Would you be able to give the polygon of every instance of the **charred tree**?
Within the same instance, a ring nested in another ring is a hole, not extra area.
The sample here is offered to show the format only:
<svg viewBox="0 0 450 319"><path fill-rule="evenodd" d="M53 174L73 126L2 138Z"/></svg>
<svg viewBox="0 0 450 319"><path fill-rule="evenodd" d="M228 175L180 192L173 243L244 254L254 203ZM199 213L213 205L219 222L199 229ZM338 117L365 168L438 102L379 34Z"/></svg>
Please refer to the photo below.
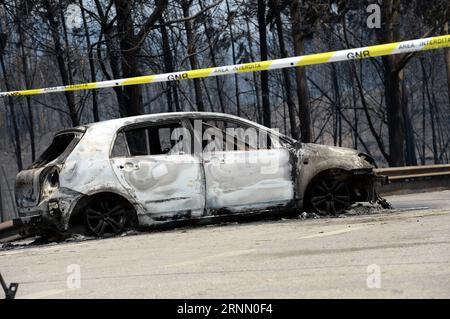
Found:
<svg viewBox="0 0 450 319"><path fill-rule="evenodd" d="M60 33L59 24L58 20L57 15L58 6L53 5L50 0L44 0L43 5L45 9L45 17L49 25L50 31L51 36L53 41L54 53L58 66L63 86L64 85L74 84L70 80L70 74L67 67L65 59L65 55L63 50L63 46L60 39ZM65 95L69 111L70 118L73 126L78 126L79 124L78 114L76 108L74 92L70 91L65 91Z"/></svg>
<svg viewBox="0 0 450 319"><path fill-rule="evenodd" d="M89 32L83 0L79 0L79 4L81 9L81 13L86 42L88 53L89 66L91 81L93 82L97 82L96 75L96 70L94 58L93 53L93 48L91 44L90 32ZM96 90L92 90L92 110L94 122L100 121L98 106L98 99Z"/></svg>
<svg viewBox="0 0 450 319"><path fill-rule="evenodd" d="M309 93L305 71L302 67L296 67L296 78L298 102L299 106L300 129L302 142L312 142L312 130L310 114L309 97ZM305 35L302 26L302 18L300 10L300 0L293 0L290 7L294 48L294 53L296 57L304 54L304 41Z"/></svg>
<svg viewBox="0 0 450 319"><path fill-rule="evenodd" d="M20 54L22 65L22 72L24 79L26 89L31 89L32 83L31 78L29 72L28 60L26 48L27 46L26 40L26 36L24 31L23 24L26 18L29 9L25 3L25 7L16 10L16 20L15 22L19 36ZM35 136L34 125L34 117L32 109L31 97L26 95L25 99L26 101L28 120L27 122L30 141L31 155L31 159L33 163L36 158Z"/></svg>
<svg viewBox="0 0 450 319"><path fill-rule="evenodd" d="M181 5L183 13L185 30L186 34L187 44L187 53L190 64L192 70L198 69L197 51L196 44L196 37L192 25L191 19L188 19L190 15L190 8L192 4L193 0L182 0ZM198 111L204 111L203 93L201 85L201 80L197 78L193 79L193 83L194 87L196 104Z"/></svg>
<svg viewBox="0 0 450 319"><path fill-rule="evenodd" d="M428 106L431 127L432 139L432 145L434 164L439 164L438 150L436 133L435 116L435 110L434 112L435 107L432 100L429 86L428 75L425 69L424 62L423 64L423 60L421 57L420 61L425 91L426 96L428 103L429 108Z"/></svg>
<svg viewBox="0 0 450 319"><path fill-rule="evenodd" d="M413 166L417 165L417 159L415 151L415 143L414 130L410 112L409 107L409 102L407 92L406 81L404 78L404 69L398 74L402 80L402 91L401 89L402 97L402 107L403 115L405 122L405 133L406 165Z"/></svg>
<svg viewBox="0 0 450 319"><path fill-rule="evenodd" d="M335 110L335 117L334 130L333 135L334 145L342 146L342 132L341 109L341 96L339 83L337 74L336 65L331 63L331 74L333 91L333 95L335 103L334 106Z"/></svg>
<svg viewBox="0 0 450 319"><path fill-rule="evenodd" d="M121 58L120 64L123 78L133 77L141 75L138 64L139 62L138 55L140 51L139 48L139 43L140 39L136 36L132 14L133 2L126 0L114 0L117 16L117 25ZM123 99L125 114L127 116L140 115L144 113L141 85L132 85L123 87Z"/></svg>
<svg viewBox="0 0 450 319"><path fill-rule="evenodd" d="M262 62L268 60L267 36L266 19L266 0L258 0L257 4L258 6L257 14L258 20L258 27L260 46L260 58ZM270 95L269 86L269 76L267 71L260 72L261 84L262 104L263 124L268 127L271 127L271 113L270 102L269 93Z"/></svg>
<svg viewBox="0 0 450 319"><path fill-rule="evenodd" d="M159 20L163 52L164 68L165 72L169 73L175 71L173 64L173 57L172 51L170 47L170 42L164 17L161 16ZM174 110L178 112L182 110L179 103L179 98L176 83L172 81L167 83L167 90L166 94L168 106L168 111L171 112Z"/></svg>
<svg viewBox="0 0 450 319"><path fill-rule="evenodd" d="M381 57L384 69L384 87L387 112L387 117L389 141L389 166L401 166L414 163L413 156L413 151L409 147L415 143L406 139L411 139L412 134L407 134L406 129L409 118L406 118L408 112L404 109L408 106L403 105L405 94L403 91L405 87L403 83L403 76L402 72L412 55L393 55ZM384 43L390 43L400 41L400 32L399 23L401 4L401 0L385 0L382 6L381 13L382 27L378 33L380 40ZM406 155L406 148L408 146L409 158Z"/></svg>
<svg viewBox="0 0 450 319"><path fill-rule="evenodd" d="M256 72L252 72L252 78L254 89L255 94L256 110L256 114L257 122L262 123L262 113L260 89L258 83L257 74ZM251 35L250 27L248 19L246 19L247 41L249 57L251 61L254 61L255 57L254 53L253 52L253 43Z"/></svg>
<svg viewBox="0 0 450 319"><path fill-rule="evenodd" d="M236 55L235 42L235 38L232 26L232 22L234 19L235 12L232 13L230 9L229 1L227 0L226 1L227 12L228 18L227 18L230 37L232 53L233 64L236 64ZM238 75L234 73L234 82L236 99L237 115L241 117L241 108L240 97L239 86Z"/></svg>
<svg viewBox="0 0 450 319"><path fill-rule="evenodd" d="M449 108L450 106L450 49L449 47L445 47L443 51L445 62L446 68L447 82L448 96ZM449 34L449 22L447 21L444 26L444 32L445 34Z"/></svg>
<svg viewBox="0 0 450 319"><path fill-rule="evenodd" d="M290 73L288 69L282 69L283 82L285 95L286 97L286 102L288 109L290 128L290 132L291 136L295 139L299 138L297 123L296 118L296 105L293 98L291 80L289 74ZM288 53L286 47L284 36L284 29L282 20L281 15L281 10L282 8L279 0L275 0L271 2L273 15L275 22L277 37L281 53L281 57L288 57Z"/></svg>
<svg viewBox="0 0 450 319"><path fill-rule="evenodd" d="M206 21L206 17L202 19L205 31L205 35L208 43L209 49L209 53L212 65L215 66L219 65L217 60L215 49L213 45L213 33L212 26L209 26ZM223 86L222 79L219 77L215 77L215 81L216 89L219 100L219 104L221 112L224 113L226 112L222 86ZM238 91L236 91L237 98L238 112L238 117L240 113ZM204 9L203 1L199 0L200 9ZM236 76L234 81L237 81ZM234 52L233 55L234 58ZM237 84L236 87L237 90Z"/></svg>
<svg viewBox="0 0 450 319"><path fill-rule="evenodd" d="M98 15L100 27L101 29L99 38L97 42L97 59L99 62L101 70L107 80L117 79L122 77L119 67L120 55L120 50L116 47L114 39L113 27L111 22L108 22L110 8L109 6L105 12L103 9L100 0L94 0L95 2L96 8ZM120 116L125 117L127 116L123 87L114 87L113 89L117 99ZM106 48L106 55L110 65L111 71L111 75L108 71L104 63L104 59L102 56L102 48L101 44L103 40Z"/></svg>
<svg viewBox="0 0 450 319"><path fill-rule="evenodd" d="M141 59L140 55L148 33L152 30L167 6L168 0L155 0L155 5L152 13L145 18L139 29L135 25L132 13L137 2L124 0L113 0L116 15L112 21L108 22L108 18L112 6L108 6L107 11L103 11L102 4L99 0L95 0L95 2L102 30L105 36L107 51L113 78L123 78L141 76L139 65ZM119 104L119 111L122 117L144 114L141 85L130 85L122 88L114 88ZM104 65L101 68L106 77L112 79Z"/></svg>
<svg viewBox="0 0 450 319"><path fill-rule="evenodd" d="M14 142L13 142L15 150L15 154L17 163L17 166L19 171L23 169L22 155L21 146L21 138L18 125L17 120L13 98L12 96L8 96L7 101L11 118L13 138ZM4 80L6 91L10 91L11 89L9 83L9 79L4 61L3 52L0 52L0 62Z"/></svg>

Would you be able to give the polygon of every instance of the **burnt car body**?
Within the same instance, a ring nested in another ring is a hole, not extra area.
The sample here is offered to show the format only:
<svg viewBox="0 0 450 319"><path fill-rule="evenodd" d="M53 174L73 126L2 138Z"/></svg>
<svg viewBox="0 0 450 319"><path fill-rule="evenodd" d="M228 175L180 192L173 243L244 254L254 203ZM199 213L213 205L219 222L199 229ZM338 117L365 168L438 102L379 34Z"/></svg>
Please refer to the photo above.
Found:
<svg viewBox="0 0 450 319"><path fill-rule="evenodd" d="M376 201L375 185L381 180L373 174L374 160L369 156L352 149L301 143L256 123L227 114L200 112L181 112L154 114L106 121L82 126L57 133L51 145L31 167L20 172L16 179L16 199L19 215L23 222L40 231L48 230L67 231L72 224L82 222L90 232L98 236L120 233L126 226L150 226L177 220L188 220L235 214L252 214L257 212L306 209L322 214L339 214L356 201ZM251 136L242 135L240 128L259 134L259 142L251 141ZM235 128L240 134L228 134L230 128ZM216 147L223 142L230 148Z"/></svg>

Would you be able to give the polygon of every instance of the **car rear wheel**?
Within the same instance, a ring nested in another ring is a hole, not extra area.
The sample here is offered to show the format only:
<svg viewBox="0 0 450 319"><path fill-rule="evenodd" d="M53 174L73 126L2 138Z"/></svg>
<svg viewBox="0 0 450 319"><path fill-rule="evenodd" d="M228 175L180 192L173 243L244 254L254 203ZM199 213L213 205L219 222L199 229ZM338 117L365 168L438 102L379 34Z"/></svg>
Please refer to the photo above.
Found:
<svg viewBox="0 0 450 319"><path fill-rule="evenodd" d="M351 196L350 191L345 182L333 177L325 177L314 182L310 188L309 199L309 203L312 209L317 213L321 215L340 215L344 210L350 206L351 202Z"/></svg>
<svg viewBox="0 0 450 319"><path fill-rule="evenodd" d="M111 236L119 234L124 230L127 220L127 210L120 201L115 198L100 197L90 202L86 208L85 213L85 223L89 232L98 237L102 237Z"/></svg>

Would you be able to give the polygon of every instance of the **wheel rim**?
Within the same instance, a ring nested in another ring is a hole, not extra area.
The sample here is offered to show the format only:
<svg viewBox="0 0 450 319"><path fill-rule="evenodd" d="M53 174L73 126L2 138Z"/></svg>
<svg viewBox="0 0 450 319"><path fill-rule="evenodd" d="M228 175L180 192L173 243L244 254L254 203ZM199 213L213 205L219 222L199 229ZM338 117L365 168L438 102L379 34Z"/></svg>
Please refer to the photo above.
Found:
<svg viewBox="0 0 450 319"><path fill-rule="evenodd" d="M331 214L332 215L337 215L343 212L350 204L350 194L349 190L347 186L344 182L337 180L333 178L326 178L315 183L311 191L311 197L310 197L312 206L315 210L317 212L323 215Z"/></svg>
<svg viewBox="0 0 450 319"><path fill-rule="evenodd" d="M103 199L94 201L86 210L86 222L89 229L93 234L99 237L102 237L107 234L115 235L121 233L124 228L126 220L126 210L119 202L111 200Z"/></svg>

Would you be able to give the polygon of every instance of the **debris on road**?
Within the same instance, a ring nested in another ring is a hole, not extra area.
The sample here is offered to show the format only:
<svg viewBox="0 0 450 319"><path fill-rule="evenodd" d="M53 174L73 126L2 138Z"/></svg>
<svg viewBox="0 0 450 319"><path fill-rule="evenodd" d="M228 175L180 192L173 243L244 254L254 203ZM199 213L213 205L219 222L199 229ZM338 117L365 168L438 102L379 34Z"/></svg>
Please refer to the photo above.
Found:
<svg viewBox="0 0 450 319"><path fill-rule="evenodd" d="M300 219L316 219L321 218L321 216L311 212L305 212L301 213L298 217Z"/></svg>
<svg viewBox="0 0 450 319"><path fill-rule="evenodd" d="M358 203L353 205L347 210L345 214L341 215L341 217L349 216L362 215L380 214L381 213L393 212L396 210L390 209L388 209L384 208L381 204L375 203L377 204L368 205L364 203Z"/></svg>

